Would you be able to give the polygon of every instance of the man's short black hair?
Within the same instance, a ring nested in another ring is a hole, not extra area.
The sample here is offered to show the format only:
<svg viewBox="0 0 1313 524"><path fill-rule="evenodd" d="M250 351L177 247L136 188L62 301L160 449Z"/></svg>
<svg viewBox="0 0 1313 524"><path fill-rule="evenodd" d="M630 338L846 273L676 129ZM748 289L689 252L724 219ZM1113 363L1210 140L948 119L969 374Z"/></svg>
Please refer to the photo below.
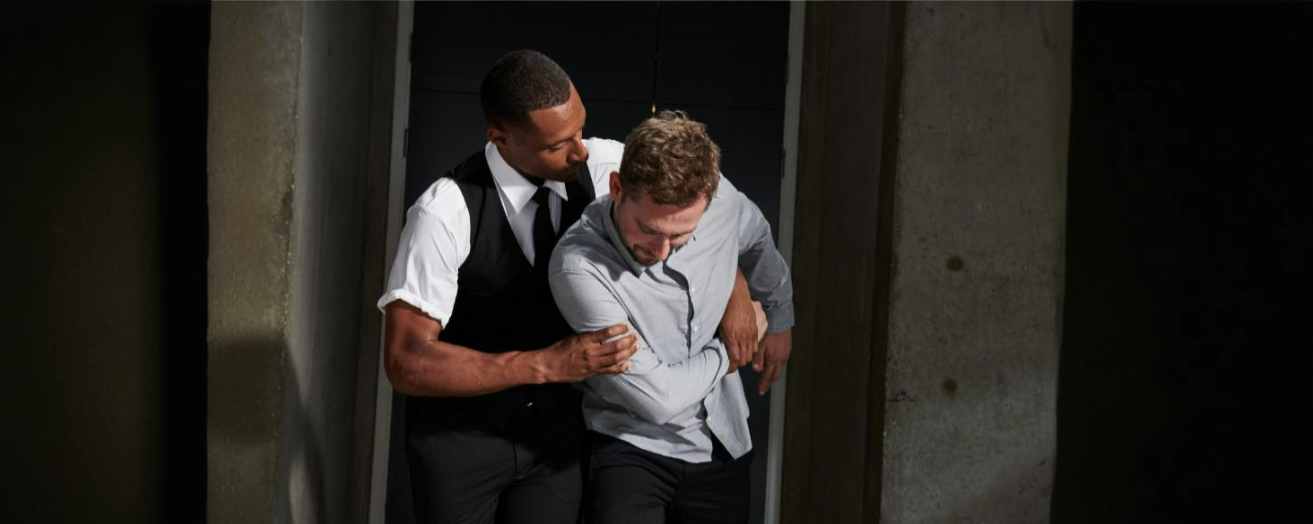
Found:
<svg viewBox="0 0 1313 524"><path fill-rule="evenodd" d="M524 49L509 52L495 62L482 81L480 89L481 105L488 123L495 125L506 123L523 124L531 111L557 106L566 103L569 99L571 82L567 74L554 60L537 51Z"/></svg>

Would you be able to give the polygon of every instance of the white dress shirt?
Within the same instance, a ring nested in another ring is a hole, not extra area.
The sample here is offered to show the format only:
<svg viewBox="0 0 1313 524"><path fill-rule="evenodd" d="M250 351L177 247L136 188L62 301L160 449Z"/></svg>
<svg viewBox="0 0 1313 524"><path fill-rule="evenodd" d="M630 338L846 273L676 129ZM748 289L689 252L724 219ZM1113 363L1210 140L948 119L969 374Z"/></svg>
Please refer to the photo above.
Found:
<svg viewBox="0 0 1313 524"><path fill-rule="evenodd" d="M432 184L407 211L407 218L389 274L385 293L376 304L381 310L394 300L401 300L417 308L447 328L458 291L458 272L471 248L469 210L458 186L453 180L443 177ZM484 153L510 227L527 260L537 265L532 236L532 228L538 205L532 199L538 187L507 164L493 143L484 146ZM600 197L609 193L609 174L619 168L623 152L623 143L607 139L591 138L583 141L590 154L587 162L593 181L595 194ZM562 203L568 197L564 182L550 181L544 183L556 196L548 199L553 226L558 232Z"/></svg>

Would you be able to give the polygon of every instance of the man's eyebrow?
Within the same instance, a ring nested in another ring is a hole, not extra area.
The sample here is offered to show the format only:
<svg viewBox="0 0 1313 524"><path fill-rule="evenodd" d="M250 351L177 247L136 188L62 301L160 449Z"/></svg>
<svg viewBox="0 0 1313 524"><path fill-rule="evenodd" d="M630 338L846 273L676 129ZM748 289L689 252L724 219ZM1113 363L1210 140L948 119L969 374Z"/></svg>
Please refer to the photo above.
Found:
<svg viewBox="0 0 1313 524"><path fill-rule="evenodd" d="M565 138L556 141L548 142L543 146L548 148L555 147L571 142L573 140L573 136Z"/></svg>
<svg viewBox="0 0 1313 524"><path fill-rule="evenodd" d="M644 233L651 234L660 234L665 235L665 233L662 233L653 228L652 228L640 221L637 223L639 227ZM666 235L675 237L684 236L690 234L694 232L696 228L683 232L676 233L672 235Z"/></svg>

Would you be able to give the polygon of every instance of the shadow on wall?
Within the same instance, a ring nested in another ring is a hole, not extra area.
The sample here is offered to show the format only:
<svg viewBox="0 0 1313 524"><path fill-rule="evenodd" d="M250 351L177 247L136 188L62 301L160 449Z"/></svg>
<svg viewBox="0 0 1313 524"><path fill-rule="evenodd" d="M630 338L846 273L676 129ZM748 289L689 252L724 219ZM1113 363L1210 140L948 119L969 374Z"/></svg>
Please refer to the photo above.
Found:
<svg viewBox="0 0 1313 524"><path fill-rule="evenodd" d="M312 430L307 410L307 400L300 398L300 388L294 373L285 373L288 344L280 334L240 338L211 344L208 361L212 395L223 400L209 403L208 424L212 442L207 451L211 455L210 468L223 468L226 462L237 468L252 456L257 456L265 469L262 479L244 479L243 486L211 486L210 490L247 490L251 501L266 500L271 495L265 489L274 488L274 515L286 520L306 500L312 508L323 508L323 447ZM297 478L306 480L312 484L292 486L291 471L298 471ZM226 384L213 384L214 380L225 378L234 380Z"/></svg>
<svg viewBox="0 0 1313 524"><path fill-rule="evenodd" d="M280 336L262 336L212 343L209 349L209 373L211 378L240 377L240 381L221 385L224 401L211 403L208 413L209 425L215 432L211 437L240 446L267 446L278 436L281 406L277 404L282 402L284 359L288 349L286 341Z"/></svg>

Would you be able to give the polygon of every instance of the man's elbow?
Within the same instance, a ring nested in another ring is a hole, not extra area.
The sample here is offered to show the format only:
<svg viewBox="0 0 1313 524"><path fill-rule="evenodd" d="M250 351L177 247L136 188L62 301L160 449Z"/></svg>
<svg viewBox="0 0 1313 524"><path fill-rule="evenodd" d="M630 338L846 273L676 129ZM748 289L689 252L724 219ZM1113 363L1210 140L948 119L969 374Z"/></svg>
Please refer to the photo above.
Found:
<svg viewBox="0 0 1313 524"><path fill-rule="evenodd" d="M415 359L410 358L401 351L387 351L384 360L384 367L385 373L393 389L400 393L413 396L417 394L420 373Z"/></svg>

